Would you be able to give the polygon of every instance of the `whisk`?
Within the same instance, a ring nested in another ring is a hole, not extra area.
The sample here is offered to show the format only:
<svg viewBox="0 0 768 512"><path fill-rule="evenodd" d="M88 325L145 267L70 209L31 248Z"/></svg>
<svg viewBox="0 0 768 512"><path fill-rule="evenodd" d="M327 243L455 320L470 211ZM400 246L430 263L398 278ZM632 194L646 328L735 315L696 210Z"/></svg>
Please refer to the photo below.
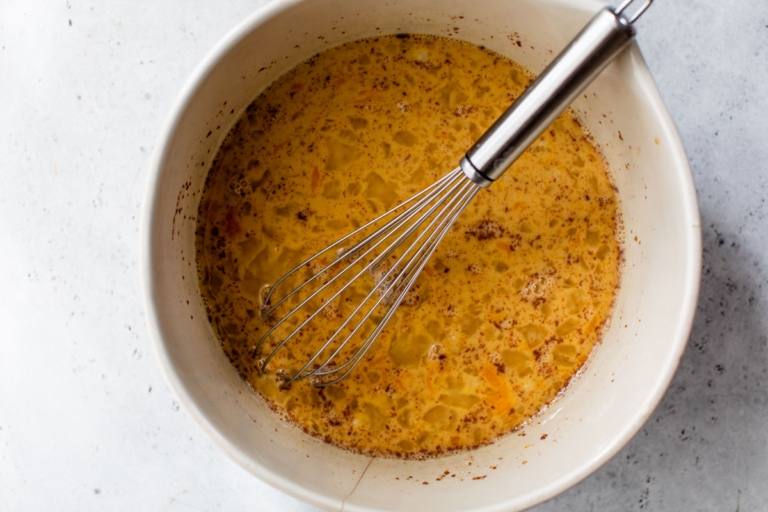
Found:
<svg viewBox="0 0 768 512"><path fill-rule="evenodd" d="M653 1L625 0L618 8L603 8L461 159L458 167L424 190L305 260L275 282L265 295L261 318L272 324L255 345L253 355L256 359L269 338L288 331L259 362L262 372L277 353L292 340L301 338L301 332L322 312L350 294L364 296L323 344L301 368L291 373L282 368L279 373L287 384L308 378L313 386L325 386L336 383L350 374L360 362L404 301L408 300L409 291L442 239L476 194L501 176L519 156L629 43L635 35L634 23ZM308 267L312 270L311 276L291 289L289 284L300 278L300 272ZM280 307L290 310L280 318L273 318Z"/></svg>

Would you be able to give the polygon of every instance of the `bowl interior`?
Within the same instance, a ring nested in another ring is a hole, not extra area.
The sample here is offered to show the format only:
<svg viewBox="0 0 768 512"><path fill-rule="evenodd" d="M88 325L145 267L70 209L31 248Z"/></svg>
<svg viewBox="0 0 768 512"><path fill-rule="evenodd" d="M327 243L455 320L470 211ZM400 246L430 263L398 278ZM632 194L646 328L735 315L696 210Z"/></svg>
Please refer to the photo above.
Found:
<svg viewBox="0 0 768 512"><path fill-rule="evenodd" d="M335 449L280 421L238 376L218 346L199 295L194 249L197 208L206 175L220 142L251 100L280 74L319 51L359 37L403 32L426 33L460 38L497 50L538 73L578 31L601 5L593 1L477 0L471 3L459 0L315 0L287 2L260 11L234 30L201 65L182 94L155 153L144 219L144 269L150 326L161 362L180 401L228 454L260 478L304 500L328 509L503 510L526 508L555 495L588 475L619 450L641 426L662 396L685 346L695 306L700 270L700 233L695 195L684 150L637 48L633 45L592 84L573 107L605 154L620 196L626 235L624 272L612 324L586 369L559 399L521 431L475 451L428 461L374 459Z"/></svg>

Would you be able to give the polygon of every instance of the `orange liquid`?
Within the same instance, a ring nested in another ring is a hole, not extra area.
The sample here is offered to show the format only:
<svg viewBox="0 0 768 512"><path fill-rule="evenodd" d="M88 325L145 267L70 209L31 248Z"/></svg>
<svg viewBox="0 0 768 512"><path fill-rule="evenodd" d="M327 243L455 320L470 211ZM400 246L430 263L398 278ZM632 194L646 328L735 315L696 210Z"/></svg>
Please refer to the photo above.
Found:
<svg viewBox="0 0 768 512"><path fill-rule="evenodd" d="M602 158L576 119L564 113L495 184L479 193L443 241L415 285L415 291L352 374L339 383L320 390L303 381L281 390L274 368L295 369L319 348L329 328L321 323L279 352L264 374L259 369L252 348L268 327L259 315L264 289L290 268L358 226L430 184L455 167L466 150L530 83L529 74L507 59L466 43L428 36L393 37L356 41L321 53L280 78L252 103L225 141L210 172L200 207L198 246L201 291L222 347L239 373L277 411L309 433L341 447L377 455L417 458L478 446L510 432L538 413L560 393L590 356L609 317L620 274L621 250L617 198ZM345 310L317 317L343 316Z"/></svg>

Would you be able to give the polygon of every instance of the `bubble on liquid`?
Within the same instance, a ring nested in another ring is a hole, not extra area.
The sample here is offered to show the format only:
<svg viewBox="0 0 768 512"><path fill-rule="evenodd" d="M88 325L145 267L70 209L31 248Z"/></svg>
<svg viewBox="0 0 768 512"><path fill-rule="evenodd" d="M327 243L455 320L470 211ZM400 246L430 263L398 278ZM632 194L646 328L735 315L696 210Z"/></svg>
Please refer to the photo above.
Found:
<svg viewBox="0 0 768 512"><path fill-rule="evenodd" d="M550 293L556 282L555 272L551 269L550 271L534 273L528 279L524 286L520 291L521 297L527 300L533 300L546 297Z"/></svg>
<svg viewBox="0 0 768 512"><path fill-rule="evenodd" d="M433 361L442 360L440 359L445 359L444 350L443 345L439 343L435 343L429 347L428 354L428 358Z"/></svg>

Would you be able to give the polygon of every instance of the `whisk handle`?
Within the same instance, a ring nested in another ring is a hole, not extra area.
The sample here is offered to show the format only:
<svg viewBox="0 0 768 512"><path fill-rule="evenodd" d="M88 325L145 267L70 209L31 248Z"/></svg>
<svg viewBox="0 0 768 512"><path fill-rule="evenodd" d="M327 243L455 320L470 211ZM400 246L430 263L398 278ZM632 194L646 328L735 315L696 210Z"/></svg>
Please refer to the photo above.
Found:
<svg viewBox="0 0 768 512"><path fill-rule="evenodd" d="M634 38L635 32L632 24L652 2L648 0L630 17L624 16L623 11L633 0L627 0L616 10L607 7L601 10L527 89L484 134L466 154L460 164L465 174L479 186L487 186L503 174L506 170L535 139L549 126L596 77Z"/></svg>

